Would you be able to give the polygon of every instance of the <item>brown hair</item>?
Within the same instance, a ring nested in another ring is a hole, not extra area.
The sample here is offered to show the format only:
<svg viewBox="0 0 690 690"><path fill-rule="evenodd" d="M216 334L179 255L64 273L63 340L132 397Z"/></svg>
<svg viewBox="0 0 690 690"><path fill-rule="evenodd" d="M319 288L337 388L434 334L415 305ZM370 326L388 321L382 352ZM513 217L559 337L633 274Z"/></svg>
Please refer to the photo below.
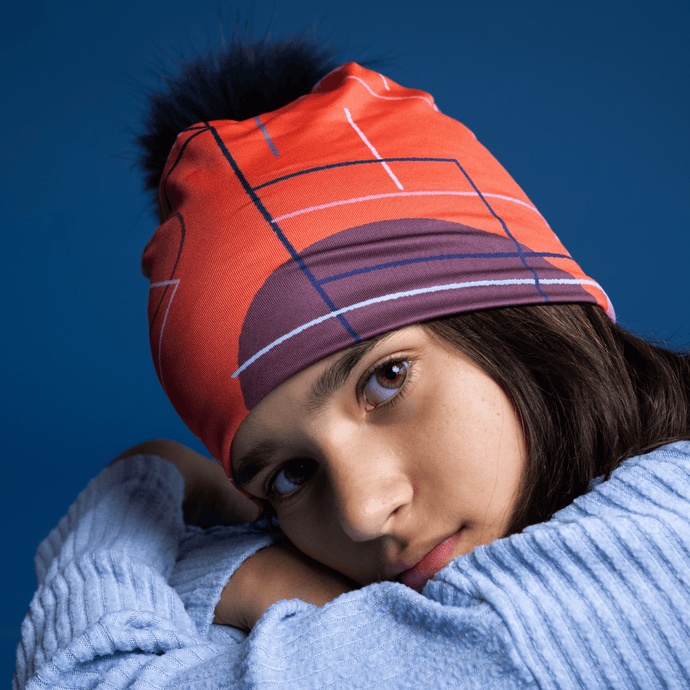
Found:
<svg viewBox="0 0 690 690"><path fill-rule="evenodd" d="M518 532L528 525L547 520L556 512L587 491L588 483L597 476L609 476L625 459L651 451L667 443L690 438L690 355L652 344L613 324L599 307L586 304L553 304L512 307L459 314L423 323L423 327L475 361L506 390L520 414L529 448L527 467L508 534Z"/></svg>

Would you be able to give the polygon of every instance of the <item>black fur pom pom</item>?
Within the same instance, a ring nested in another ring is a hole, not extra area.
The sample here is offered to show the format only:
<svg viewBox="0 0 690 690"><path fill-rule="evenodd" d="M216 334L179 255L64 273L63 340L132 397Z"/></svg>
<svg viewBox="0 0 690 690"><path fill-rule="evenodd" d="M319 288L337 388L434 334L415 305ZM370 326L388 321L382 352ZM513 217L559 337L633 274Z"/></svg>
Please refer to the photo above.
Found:
<svg viewBox="0 0 690 690"><path fill-rule="evenodd" d="M268 36L256 42L236 35L228 46L195 58L183 64L178 75L165 78L166 91L149 95L149 112L144 121L144 133L136 138L142 152L139 162L145 176L145 189L152 191L154 203L157 207L157 191L166 160L178 134L187 127L198 122L220 119L244 120L279 108L310 92L313 86L324 76L340 64L333 49L317 42L311 31L306 30L287 39L272 41Z"/></svg>

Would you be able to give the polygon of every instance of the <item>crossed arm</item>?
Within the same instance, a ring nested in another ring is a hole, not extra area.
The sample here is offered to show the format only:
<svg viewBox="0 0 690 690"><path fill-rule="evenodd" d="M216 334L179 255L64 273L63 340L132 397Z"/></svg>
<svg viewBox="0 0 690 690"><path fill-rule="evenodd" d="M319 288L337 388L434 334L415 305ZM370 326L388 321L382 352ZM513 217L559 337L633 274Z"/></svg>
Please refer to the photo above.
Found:
<svg viewBox="0 0 690 690"><path fill-rule="evenodd" d="M215 610L214 623L229 625L250 631L267 608L280 600L297 598L320 607L342 594L358 588L356 583L305 555L287 541L262 549L242 563L223 589L220 600ZM260 510L254 503L238 492L228 480L222 467L183 445L166 439L157 439L140 444L124 452L112 462L139 454L155 455L173 463L185 480L183 511L185 523L202 527L235 524L256 520L259 516Z"/></svg>

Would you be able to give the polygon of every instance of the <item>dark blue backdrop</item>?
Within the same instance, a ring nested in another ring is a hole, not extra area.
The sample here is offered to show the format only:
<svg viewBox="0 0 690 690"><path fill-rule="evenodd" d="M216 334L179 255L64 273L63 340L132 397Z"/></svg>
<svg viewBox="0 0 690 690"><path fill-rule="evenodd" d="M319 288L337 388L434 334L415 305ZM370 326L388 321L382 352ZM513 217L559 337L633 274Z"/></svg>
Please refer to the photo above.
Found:
<svg viewBox="0 0 690 690"><path fill-rule="evenodd" d="M1 25L3 149L0 187L2 235L3 354L7 383L2 401L4 447L2 508L6 534L0 626L1 676L9 682L20 625L35 586L33 555L37 544L57 522L81 488L111 457L147 437L170 437L200 448L164 398L149 360L146 317L147 281L139 274L139 256L156 224L136 168L131 133L143 115L142 86L158 87L160 70L231 33L235 11L245 14L252 2L224 3L213 0L124 0L108 3L81 0L35 1L6 8ZM319 34L342 51L343 61L390 58L379 70L402 84L432 92L442 111L466 123L521 184L582 267L607 289L622 322L638 332L652 332L680 346L690 341L687 258L690 211L690 60L687 37L690 26L690 4L686 1L581 0L575 4L544 0L485 0L481 3L350 0L326 11L323 0L261 1L254 3L254 32L283 35L323 18Z"/></svg>

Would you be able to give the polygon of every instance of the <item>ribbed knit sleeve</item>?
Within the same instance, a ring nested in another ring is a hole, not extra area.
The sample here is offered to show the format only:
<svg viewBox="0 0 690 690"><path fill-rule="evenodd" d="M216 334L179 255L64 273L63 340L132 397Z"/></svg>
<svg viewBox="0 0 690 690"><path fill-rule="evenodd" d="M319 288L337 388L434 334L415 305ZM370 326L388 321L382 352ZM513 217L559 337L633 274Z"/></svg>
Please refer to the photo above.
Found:
<svg viewBox="0 0 690 690"><path fill-rule="evenodd" d="M188 526L186 536L181 544L178 560L169 582L180 597L200 634L215 639L225 639L229 633L235 641L242 641L246 636L245 632L225 626L212 626L215 608L219 601L222 590L241 563L262 548L269 546L282 537L282 532L274 535L268 533L266 521L236 526L218 526L203 530Z"/></svg>
<svg viewBox="0 0 690 690"><path fill-rule="evenodd" d="M185 529L181 515L185 481L173 465L153 456L137 456L121 460L101 472L82 492L61 521L37 549L36 566L39 586L22 626L22 638L17 651L17 668L12 688L54 688L129 687L134 683L167 682L180 672L220 653L225 646L209 644L185 609L183 600L169 584ZM227 555L223 564L228 573Z"/></svg>
<svg viewBox="0 0 690 690"><path fill-rule="evenodd" d="M183 529L182 512L183 478L171 464L156 458L136 456L118 462L107 468L87 486L58 525L39 546L35 561L39 585L22 626L22 637L17 654L17 670L13 687L51 687L62 677L95 658L136 649L155 654L180 643L176 629L193 634L193 626L180 602L170 595L165 579L173 567ZM151 622L160 616L162 625L157 626ZM142 481L147 485L146 494L142 495Z"/></svg>

